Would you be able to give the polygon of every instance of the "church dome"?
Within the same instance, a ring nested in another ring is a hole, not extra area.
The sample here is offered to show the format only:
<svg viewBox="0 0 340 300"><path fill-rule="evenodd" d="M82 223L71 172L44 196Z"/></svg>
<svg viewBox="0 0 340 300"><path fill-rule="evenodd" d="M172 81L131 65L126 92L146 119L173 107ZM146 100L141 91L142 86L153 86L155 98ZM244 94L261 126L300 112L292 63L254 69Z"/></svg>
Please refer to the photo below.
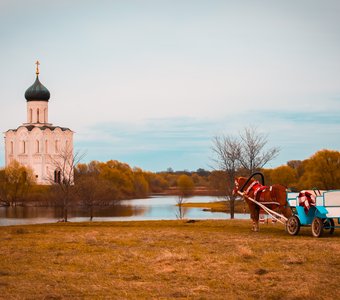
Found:
<svg viewBox="0 0 340 300"><path fill-rule="evenodd" d="M39 66L40 64L38 60L36 63L36 79L33 85L28 88L25 93L25 97L27 101L48 101L50 97L50 93L47 88L43 85L41 83L39 80L38 76L40 72L39 71Z"/></svg>
<svg viewBox="0 0 340 300"><path fill-rule="evenodd" d="M34 84L27 89L25 93L25 97L27 101L48 101L50 97L50 93L46 87L39 81L38 75L38 73L35 81Z"/></svg>

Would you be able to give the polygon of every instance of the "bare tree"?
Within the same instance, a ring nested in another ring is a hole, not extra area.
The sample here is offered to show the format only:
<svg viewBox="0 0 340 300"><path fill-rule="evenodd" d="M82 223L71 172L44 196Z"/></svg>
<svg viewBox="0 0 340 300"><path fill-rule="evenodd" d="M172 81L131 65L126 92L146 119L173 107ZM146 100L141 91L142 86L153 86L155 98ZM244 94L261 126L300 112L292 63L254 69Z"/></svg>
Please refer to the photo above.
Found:
<svg viewBox="0 0 340 300"><path fill-rule="evenodd" d="M181 195L179 195L176 201L177 209L178 207L178 212L176 212L176 218L181 220L184 219L186 210L184 206L183 205L185 201L185 198Z"/></svg>
<svg viewBox="0 0 340 300"><path fill-rule="evenodd" d="M226 181L226 188L225 192L227 200L229 200L230 208L230 213L232 220L234 217L234 209L236 196L232 195L232 191L234 187L234 180L238 172L243 168L249 175L258 170L271 160L276 157L279 152L279 148L272 148L268 150L264 150L267 143L267 136L259 133L256 128L245 128L238 138L230 136L218 136L213 138L213 145L212 149L215 155L214 161L215 165L215 169L223 171L225 173Z"/></svg>
<svg viewBox="0 0 340 300"><path fill-rule="evenodd" d="M66 147L57 154L51 157L52 164L54 168L54 173L50 175L49 181L56 187L59 194L62 199L63 215L63 221L67 223L68 217L68 211L69 203L71 196L72 188L74 184L74 170L76 165L81 161L85 154L83 153L77 152L73 155L73 148L69 147Z"/></svg>
<svg viewBox="0 0 340 300"><path fill-rule="evenodd" d="M112 197L115 193L113 190L114 188L111 183L107 180L101 177L96 174L90 173L85 174L78 174L76 181L75 192L80 200L80 201L87 209L90 215L90 221L92 221L94 216L94 208L97 206L102 205L106 203L112 202Z"/></svg>
<svg viewBox="0 0 340 300"><path fill-rule="evenodd" d="M251 174L265 166L266 164L277 156L280 150L277 146L266 150L265 147L268 141L267 136L258 132L256 128L252 127L248 127L240 134L242 150L240 157L240 162L243 168L251 175Z"/></svg>
<svg viewBox="0 0 340 300"><path fill-rule="evenodd" d="M218 170L222 170L224 172L226 179L225 192L227 200L229 200L230 208L230 216L232 220L234 217L235 200L236 196L232 195L232 191L234 187L234 182L236 174L241 165L240 162L241 150L241 143L237 139L230 136L223 136L217 137L217 136L213 138L213 145L212 149L215 154L215 158L213 160Z"/></svg>
<svg viewBox="0 0 340 300"><path fill-rule="evenodd" d="M177 186L179 190L179 194L177 199L177 203L178 209L177 219L183 219L185 215L185 208L183 207L184 201L185 203L185 198L191 196L194 189L194 183L191 177L187 175L183 174L184 175L179 176L177 180Z"/></svg>

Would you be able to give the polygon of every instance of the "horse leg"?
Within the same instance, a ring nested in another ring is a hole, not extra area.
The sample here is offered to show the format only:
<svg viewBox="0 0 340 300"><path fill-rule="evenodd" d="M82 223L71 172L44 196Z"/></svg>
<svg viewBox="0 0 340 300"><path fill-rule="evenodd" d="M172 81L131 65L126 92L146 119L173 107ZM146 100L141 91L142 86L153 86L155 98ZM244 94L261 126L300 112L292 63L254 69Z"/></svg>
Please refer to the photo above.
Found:
<svg viewBox="0 0 340 300"><path fill-rule="evenodd" d="M292 212L291 208L286 206L282 206L280 209L282 214L287 218L290 218L288 217L292 216Z"/></svg>
<svg viewBox="0 0 340 300"><path fill-rule="evenodd" d="M256 206L255 204L251 203L249 206L251 218L253 222L252 231L256 232L259 231L259 210Z"/></svg>
<svg viewBox="0 0 340 300"><path fill-rule="evenodd" d="M257 232L259 231L259 222L254 220L253 219L253 224L252 231Z"/></svg>
<svg viewBox="0 0 340 300"><path fill-rule="evenodd" d="M254 213L253 226L253 230L254 232L258 232L259 230L259 214L260 210L258 206L256 206L255 209Z"/></svg>

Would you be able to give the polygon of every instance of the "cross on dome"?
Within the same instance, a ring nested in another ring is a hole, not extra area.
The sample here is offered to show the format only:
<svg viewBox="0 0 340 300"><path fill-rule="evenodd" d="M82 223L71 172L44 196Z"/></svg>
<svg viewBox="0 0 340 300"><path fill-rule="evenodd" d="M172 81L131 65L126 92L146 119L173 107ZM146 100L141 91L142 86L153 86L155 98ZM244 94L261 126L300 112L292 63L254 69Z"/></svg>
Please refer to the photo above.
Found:
<svg viewBox="0 0 340 300"><path fill-rule="evenodd" d="M40 62L37 60L35 64L36 64L36 75L39 75L39 68Z"/></svg>

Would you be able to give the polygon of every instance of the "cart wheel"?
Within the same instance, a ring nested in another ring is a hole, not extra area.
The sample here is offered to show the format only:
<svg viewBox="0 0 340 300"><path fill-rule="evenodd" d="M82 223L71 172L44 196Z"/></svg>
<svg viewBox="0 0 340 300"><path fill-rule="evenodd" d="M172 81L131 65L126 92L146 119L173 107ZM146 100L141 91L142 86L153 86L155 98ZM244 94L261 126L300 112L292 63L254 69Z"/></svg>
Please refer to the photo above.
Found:
<svg viewBox="0 0 340 300"><path fill-rule="evenodd" d="M315 217L312 222L312 233L314 237L321 237L323 233L323 220L321 218Z"/></svg>
<svg viewBox="0 0 340 300"><path fill-rule="evenodd" d="M333 219L330 219L328 218L323 220L323 226L324 230L328 232L329 234L333 234L335 229L335 224Z"/></svg>
<svg viewBox="0 0 340 300"><path fill-rule="evenodd" d="M286 228L287 232L291 235L297 235L299 233L300 227L300 222L298 217L294 215L293 214L288 220L286 224Z"/></svg>

